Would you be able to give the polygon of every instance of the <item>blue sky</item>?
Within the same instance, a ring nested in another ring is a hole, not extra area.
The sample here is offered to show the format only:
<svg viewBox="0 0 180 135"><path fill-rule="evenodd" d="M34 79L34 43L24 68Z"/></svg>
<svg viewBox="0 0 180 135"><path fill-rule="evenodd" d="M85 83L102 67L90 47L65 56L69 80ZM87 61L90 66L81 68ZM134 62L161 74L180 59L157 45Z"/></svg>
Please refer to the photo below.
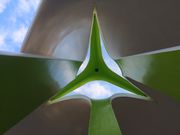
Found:
<svg viewBox="0 0 180 135"><path fill-rule="evenodd" d="M38 5L39 7L40 0L0 0L0 50L4 51L13 52L19 52L22 45L22 43L30 25L31 25L33 19L36 12Z"/></svg>
<svg viewBox="0 0 180 135"><path fill-rule="evenodd" d="M13 52L20 52L21 46L27 32L33 20L36 13L38 7L41 1L42 0L0 0L0 51ZM112 85L106 82L100 81L95 81L87 84L79 88L72 93L75 94L82 94L94 99L100 99L109 97L116 93L127 93L127 91ZM121 72L119 68L116 64L108 55L108 54L105 50L105 48L103 48L103 54L105 61L110 68L114 71L121 75ZM83 65L80 67L82 67L81 71L84 69L88 61L88 55L87 58Z"/></svg>

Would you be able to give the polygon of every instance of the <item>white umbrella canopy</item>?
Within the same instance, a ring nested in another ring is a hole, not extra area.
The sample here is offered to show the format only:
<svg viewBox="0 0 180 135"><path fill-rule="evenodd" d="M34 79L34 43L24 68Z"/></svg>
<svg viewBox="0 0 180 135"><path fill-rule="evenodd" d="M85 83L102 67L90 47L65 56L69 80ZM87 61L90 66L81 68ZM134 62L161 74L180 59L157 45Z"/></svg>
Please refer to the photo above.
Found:
<svg viewBox="0 0 180 135"><path fill-rule="evenodd" d="M79 1L70 0L66 1L62 0L54 0L50 1L48 0L44 0L41 5L38 12L33 24L25 40L23 45L22 52L29 53L44 55L48 56L52 56L60 58L76 60L80 60L82 61L86 54L86 52L89 42L90 33L92 17L92 13L94 8L92 1L86 0L77 0Z"/></svg>
<svg viewBox="0 0 180 135"><path fill-rule="evenodd" d="M133 0L135 1L127 0L97 0L96 5L97 10L101 28L105 42L105 46L106 46L109 53L114 59L119 59L120 57L132 55L161 49L166 48L172 47L180 45L180 37L179 39L180 32L180 28L179 26L180 22L179 13L180 15L180 10L178 6L180 3L180 1L176 0L168 1L170 0L159 0L153 1Z"/></svg>
<svg viewBox="0 0 180 135"><path fill-rule="evenodd" d="M178 36L180 33L180 26L179 28L180 19L177 14L180 13L178 5L180 2L176 0L168 1L156 0L158 1L142 1L138 0L132 1L110 0L112 1L104 0L44 0L41 5L36 17L23 45L22 52L47 56L70 60L83 61L87 52L91 30L92 13L95 6L99 18L99 22L105 46L108 50L109 54L113 57L122 68L123 74L127 77L132 78L136 81L129 80L155 100L151 102L135 99L118 97L112 100L113 108L123 134L135 135L154 134L175 135L180 134L179 126L179 119L178 115L180 111L179 101L180 96L176 94L180 87L178 83L180 66L177 60L179 56L179 51L172 51L172 55L169 60L171 60L170 64L174 67L175 74L171 74L168 64L166 61L169 56L164 57L161 53L145 55L123 58L122 57L136 54L143 53L170 47L178 46L180 39ZM90 110L90 104L88 100L76 99L72 99L51 105L44 104L19 123L6 133L7 135L40 134L65 134L83 135L88 134L88 122ZM172 81L164 80L164 71L168 71ZM72 78L74 79L79 63L74 69ZM155 83L151 80L159 74L158 78ZM149 64L149 60L155 62L156 65L153 69L153 63ZM50 117L45 114L49 112L53 114ZM172 85L174 85L172 93L170 89ZM142 63L142 67L137 66L136 61L140 66ZM157 123L151 120L153 119L157 120ZM61 78L59 82L60 83L64 80ZM161 67L165 69L160 72ZM34 123L39 123L36 125L31 125ZM146 74L147 78L143 79ZM152 56L152 60L148 58ZM63 63L61 67L65 67ZM143 71L143 75L139 70ZM54 77L56 76L54 72Z"/></svg>
<svg viewBox="0 0 180 135"><path fill-rule="evenodd" d="M90 115L90 106L89 101L82 99L72 99L70 100L64 101L53 104L49 106L45 104L42 105L23 120L22 121L7 132L6 135L24 135L24 134L28 135L32 135L32 134L36 135L40 134L47 135L56 135L60 134L65 135L72 135L70 134L77 135L87 135L88 133L88 127Z"/></svg>
<svg viewBox="0 0 180 135"><path fill-rule="evenodd" d="M168 0L145 1L137 0L133 1L113 0L75 0L44 0L41 5L33 24L27 36L22 49L23 52L37 54L52 56L62 58L82 61L85 57L89 43L89 39L91 28L90 28L93 9L96 8L103 37L109 53L114 59L118 59L123 56L127 56L156 50L176 46L180 44L179 34L180 36L180 18L178 17L180 12L179 6L180 2L177 0L168 1Z"/></svg>
<svg viewBox="0 0 180 135"><path fill-rule="evenodd" d="M180 106L179 102L176 102L167 96L158 92L154 92L154 90L135 81L131 80L137 86L147 93L156 100L156 102L152 102L129 98L130 97L119 97L112 100L112 105L123 135L145 135L143 134L150 135L152 134L157 135L161 134L165 135L169 135L170 134L175 135L180 133L179 124L180 119L178 116L180 112ZM56 135L60 134L67 135L72 135L70 134L79 135L88 135L88 130L90 115L90 109L91 105L90 105L89 101L84 98L79 99L73 99L56 103L49 106L45 104L40 107L11 129L4 135L25 135L23 134L29 135L33 134Z"/></svg>

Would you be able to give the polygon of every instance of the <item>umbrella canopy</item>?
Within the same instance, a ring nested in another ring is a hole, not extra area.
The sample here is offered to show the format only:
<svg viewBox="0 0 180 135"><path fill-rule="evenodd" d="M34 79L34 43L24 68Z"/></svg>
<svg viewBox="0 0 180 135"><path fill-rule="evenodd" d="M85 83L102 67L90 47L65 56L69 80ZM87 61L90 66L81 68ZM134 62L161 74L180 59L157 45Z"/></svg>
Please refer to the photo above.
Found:
<svg viewBox="0 0 180 135"><path fill-rule="evenodd" d="M107 0L79 0L75 1L71 0L43 0L36 17L22 48L22 52L58 58L58 59L23 57L1 55L0 65L4 65L0 71L5 76L1 79L2 84L0 88L4 94L0 94L1 102L1 106L6 106L0 112L5 124L2 123L0 133L3 133L16 124L16 125L6 133L7 135L40 134L50 134L54 135L59 134L96 135L98 131L104 135L109 133L103 131L112 131L115 126L115 135L122 134L137 135L152 134L175 135L180 134L179 125L180 117L178 117L180 110L180 106L179 102L180 98L179 92L180 88L179 82L180 78L180 64L179 60L180 54L178 50L180 29L179 25L180 21L178 4L180 4L179 0L165 1L160 0L154 1L143 1L137 0L133 1ZM99 24L105 45L110 55L116 60L123 72L123 75L134 85L153 99L153 101L147 101L124 96L112 97L108 102L104 101L99 102L80 97L73 99L63 101L50 105L45 102L58 91L59 87L61 89L74 79L81 63L84 59L88 49L91 30L92 18L92 13L95 6L99 19ZM100 123L97 119L93 119L90 117L96 118L102 115L103 119ZM97 130L92 126L93 122L98 123ZM167 49L162 52L158 49L164 49L170 47L175 47L175 49ZM19 121L31 111L32 113L20 122ZM117 131L117 122L122 132ZM103 113L103 109L107 112L107 119ZM30 94L23 93L25 88ZM12 102L3 102L7 98ZM12 96L9 91L14 88ZM18 111L27 106L23 112ZM32 111L40 105L39 109ZM7 84L12 83L12 88ZM114 122L108 121L109 117ZM73 74L69 78L69 72ZM16 68L11 69L14 64ZM20 71L22 76L18 76ZM9 79L9 74L13 76ZM23 96L24 100L17 100L22 98ZM34 101L33 97L38 97ZM99 107L99 105L103 105L103 108ZM14 108L9 107L13 104ZM15 80L20 83L14 83ZM92 129L90 132L88 126ZM7 75L8 79L4 79ZM23 86L20 82L24 82ZM24 94L16 94L16 92ZM101 122L104 122L104 127Z"/></svg>
<svg viewBox="0 0 180 135"><path fill-rule="evenodd" d="M24 43L23 52L52 56L69 59L78 60L84 60L89 43L91 21L93 9L95 7L97 11L102 32L107 49L110 55L115 59L125 56L171 47L179 45L180 41L179 37L180 33L180 26L179 28L180 20L179 15L180 11L179 7L180 1L176 0L169 1L165 0L148 1L136 0L132 1L128 0L125 1L121 0L75 0L77 1L71 0L44 0L41 5L34 22ZM70 51L72 55L68 55Z"/></svg>

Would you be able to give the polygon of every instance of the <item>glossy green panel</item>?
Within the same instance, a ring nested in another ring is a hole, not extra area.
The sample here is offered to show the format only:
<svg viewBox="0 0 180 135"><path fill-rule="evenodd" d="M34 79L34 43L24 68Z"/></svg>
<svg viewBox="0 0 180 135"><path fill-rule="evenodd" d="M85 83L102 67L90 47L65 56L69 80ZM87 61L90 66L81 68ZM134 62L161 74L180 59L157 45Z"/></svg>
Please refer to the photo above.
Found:
<svg viewBox="0 0 180 135"><path fill-rule="evenodd" d="M107 100L92 100L92 104L90 117L89 130L89 135L122 135L117 121L112 108L110 99L105 99Z"/></svg>
<svg viewBox="0 0 180 135"><path fill-rule="evenodd" d="M180 100L180 54L180 50L176 50L178 51L172 51L159 53L155 54L151 54L127 57L117 60L117 62L121 68L123 72L124 76L129 77L137 81L147 85L153 88L156 90L166 94L172 97L177 100Z"/></svg>
<svg viewBox="0 0 180 135"><path fill-rule="evenodd" d="M12 56L0 55L0 135L14 125L40 105L49 98L55 94L57 90L65 85L74 78L79 67L81 63L71 61L61 60L57 60L41 58L36 58L17 56ZM67 76L67 72L69 73Z"/></svg>

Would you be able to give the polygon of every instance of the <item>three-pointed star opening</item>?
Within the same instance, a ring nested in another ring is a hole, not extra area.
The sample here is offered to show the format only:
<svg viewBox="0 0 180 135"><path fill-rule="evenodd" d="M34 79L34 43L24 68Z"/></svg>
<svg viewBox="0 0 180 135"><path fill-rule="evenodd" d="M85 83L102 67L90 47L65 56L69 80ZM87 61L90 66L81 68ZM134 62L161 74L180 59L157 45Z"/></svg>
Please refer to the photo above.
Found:
<svg viewBox="0 0 180 135"><path fill-rule="evenodd" d="M101 37L99 24L97 14L95 10L93 13L92 25L91 29L90 42L90 47L89 45L90 53L89 60L87 65L83 71L79 74L78 73L77 77L62 89L53 97L52 97L50 102L55 102L60 98L71 92L89 82L97 80L105 81L124 89L135 94L139 96L147 97L148 99L148 96L138 88L131 83L125 78L120 76L116 73L111 70L106 64L103 58L102 52L101 41Z"/></svg>

